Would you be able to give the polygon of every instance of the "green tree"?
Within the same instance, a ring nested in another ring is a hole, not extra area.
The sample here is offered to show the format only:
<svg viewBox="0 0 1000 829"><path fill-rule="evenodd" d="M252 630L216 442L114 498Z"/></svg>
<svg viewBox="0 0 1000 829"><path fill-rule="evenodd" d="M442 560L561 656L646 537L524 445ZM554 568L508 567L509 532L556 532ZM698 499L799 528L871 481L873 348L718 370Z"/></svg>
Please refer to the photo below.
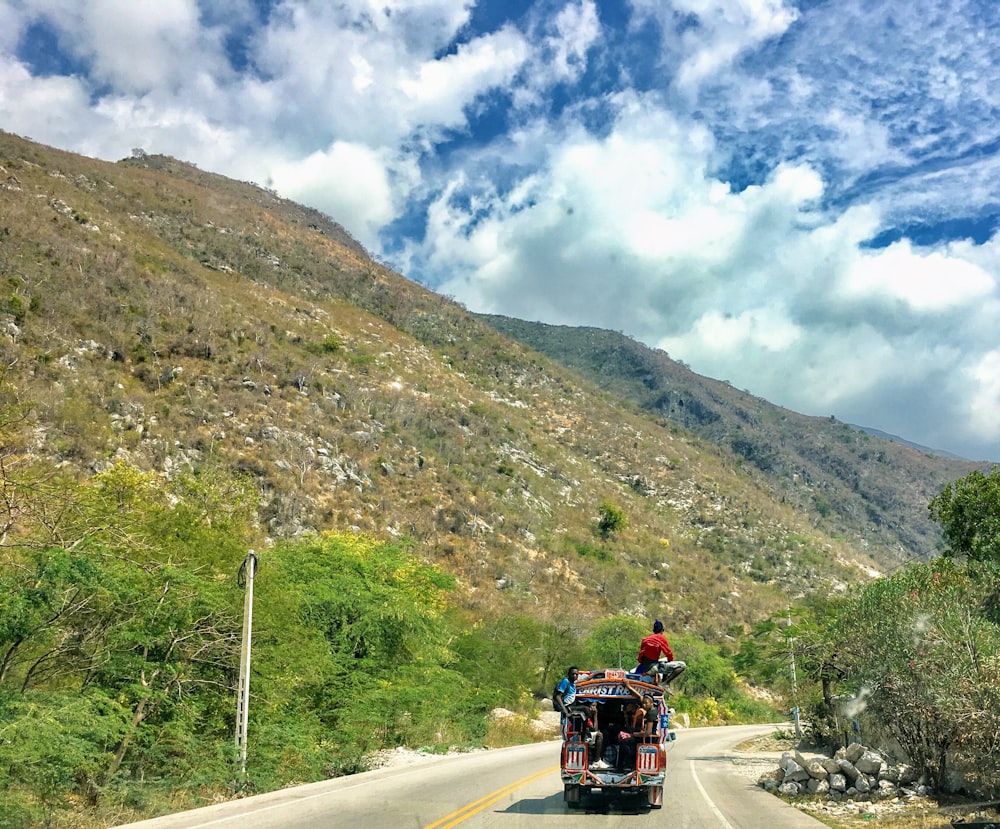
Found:
<svg viewBox="0 0 1000 829"><path fill-rule="evenodd" d="M240 602L230 575L217 567L248 534L233 510L204 509L204 499L163 485L157 477L118 463L81 485L66 481L36 532L29 532L21 546L0 548L4 566L0 568L0 692L10 700L4 711L30 710L64 725L68 740L75 739L71 725L87 718L69 716L87 701L112 699L115 719L114 742L73 773L39 774L16 782L49 803L59 801L54 792L37 787L63 785L94 802L125 768L129 779L173 777L224 782L229 773L225 755L212 747L231 742L232 689L240 626ZM26 734L16 718L6 723L11 736Z"/></svg>
<svg viewBox="0 0 1000 829"><path fill-rule="evenodd" d="M928 508L931 518L942 525L946 545L945 556L964 556L973 561L1000 561L1000 466L994 466L988 476L977 470L962 478L946 485L930 503Z"/></svg>
<svg viewBox="0 0 1000 829"><path fill-rule="evenodd" d="M227 724L215 706L219 697L227 697L232 690L231 671L237 662L241 625L232 583L207 577L184 566L164 563L148 569L115 564L107 611L99 621L106 632L99 662L87 677L87 685L112 691L132 711L128 730L117 745L106 776L115 776L134 744L140 752L131 764L133 772L155 772L159 761L143 749L155 745L155 739L178 722L196 721L204 737L224 738L228 732ZM145 734L147 722L157 734ZM194 759L188 754L182 762L187 763Z"/></svg>
<svg viewBox="0 0 1000 829"><path fill-rule="evenodd" d="M1000 570L995 563L974 563L960 567L944 558L929 565L913 565L888 578L871 583L844 608L836 626L846 669L845 679L855 698L854 706L870 731L886 731L927 775L934 787L945 786L950 759L964 758L982 785L994 791L1000 790L1000 762L997 758L999 721L997 681L1000 664L1000 631L984 612L1000 583Z"/></svg>
<svg viewBox="0 0 1000 829"><path fill-rule="evenodd" d="M625 529L627 525L627 521L623 510L617 506L608 501L604 501L600 506L598 510L598 531L602 539L606 540L617 533Z"/></svg>
<svg viewBox="0 0 1000 829"><path fill-rule="evenodd" d="M682 676L678 680L678 687L683 686L683 693L687 696L709 696L720 700L732 698L737 692L737 678L730 659L725 658L717 648L690 634L682 634L671 638L671 645L676 657L686 662L687 668Z"/></svg>
<svg viewBox="0 0 1000 829"><path fill-rule="evenodd" d="M455 627L464 632L455 640L454 648L460 659L458 666L477 694L489 693L488 689L493 689L499 706L514 707L523 702L525 695L531 692L548 693L542 683L543 663L542 645L546 634L544 622L522 614L506 614L493 618L470 623L463 613L454 619Z"/></svg>
<svg viewBox="0 0 1000 829"><path fill-rule="evenodd" d="M648 631L646 620L628 614L618 614L598 621L586 639L585 644L588 665L595 668L621 668L629 670L635 667L639 644Z"/></svg>
<svg viewBox="0 0 1000 829"><path fill-rule="evenodd" d="M734 667L741 675L761 685L779 690L787 702L788 709L797 706L817 742L833 745L840 742L843 730L838 722L836 709L837 683L844 673L840 639L835 628L842 602L839 598L813 595L805 597L796 605L756 624L733 658ZM795 671L795 683L791 680L793 663Z"/></svg>
<svg viewBox="0 0 1000 829"><path fill-rule="evenodd" d="M59 692L22 695L0 695L0 805L0 826L53 825L57 810L75 807L70 793L82 788L88 797L94 794L87 784L97 778L108 763L115 744L125 731L128 714L118 703L100 692L83 694Z"/></svg>
<svg viewBox="0 0 1000 829"><path fill-rule="evenodd" d="M248 765L258 784L272 785L288 778L290 768L301 779L314 779L334 773L361 769L365 754L388 746L445 743L469 723L469 680L453 667L458 659L451 645L455 637L445 613L453 579L414 558L402 544L385 544L365 536L329 535L280 544L261 555L255 602L255 676L251 681L255 702L251 705ZM492 700L483 699L482 716Z"/></svg>

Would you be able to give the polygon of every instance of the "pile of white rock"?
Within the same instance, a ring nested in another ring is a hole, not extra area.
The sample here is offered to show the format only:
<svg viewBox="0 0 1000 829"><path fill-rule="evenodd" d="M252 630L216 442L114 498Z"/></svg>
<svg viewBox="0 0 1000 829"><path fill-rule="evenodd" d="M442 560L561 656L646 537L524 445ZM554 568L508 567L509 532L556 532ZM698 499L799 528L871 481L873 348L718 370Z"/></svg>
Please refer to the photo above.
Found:
<svg viewBox="0 0 1000 829"><path fill-rule="evenodd" d="M845 748L839 749L833 757L805 757L799 751L783 753L776 772L763 775L757 783L767 791L786 796L819 795L831 800L878 800L896 798L902 795L929 796L929 789L919 783L916 771L909 765L891 763L881 754L858 743L853 743Z"/></svg>

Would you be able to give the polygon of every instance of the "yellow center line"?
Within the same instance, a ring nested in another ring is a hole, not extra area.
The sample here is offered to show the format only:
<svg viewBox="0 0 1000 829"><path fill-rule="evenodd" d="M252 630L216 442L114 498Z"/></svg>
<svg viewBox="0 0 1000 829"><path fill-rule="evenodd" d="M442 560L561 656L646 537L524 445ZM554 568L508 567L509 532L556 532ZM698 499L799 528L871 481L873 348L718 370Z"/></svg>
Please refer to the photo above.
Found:
<svg viewBox="0 0 1000 829"><path fill-rule="evenodd" d="M489 807L518 789L540 779L558 769L558 764L518 780L479 799L459 809L422 828L425 829L450 829L475 814Z"/></svg>

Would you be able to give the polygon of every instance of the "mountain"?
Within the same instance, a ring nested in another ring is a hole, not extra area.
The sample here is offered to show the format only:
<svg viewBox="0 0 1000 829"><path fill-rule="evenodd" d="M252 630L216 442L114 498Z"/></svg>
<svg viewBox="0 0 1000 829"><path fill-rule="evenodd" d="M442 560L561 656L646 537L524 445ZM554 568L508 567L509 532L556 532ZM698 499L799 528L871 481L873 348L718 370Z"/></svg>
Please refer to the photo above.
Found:
<svg viewBox="0 0 1000 829"><path fill-rule="evenodd" d="M843 424L801 417L707 379L612 333L580 329L572 339L594 365L614 356L610 375L599 375L562 355L544 356L460 307L375 261L333 220L251 183L233 181L170 158L139 153L116 164L87 159L0 132L0 344L4 422L0 458L31 457L62 475L85 477L117 461L169 476L179 469L214 469L251 479L257 488L261 556L270 539L327 531L407 538L415 554L458 577L460 601L475 613L521 612L582 626L613 611L659 616L670 625L717 639L732 625L750 623L808 590L835 590L908 558L931 555L936 535L918 509L939 484L972 468L865 435ZM13 510L9 502L4 544L14 544L30 528L30 510ZM597 521L604 503L621 510L627 526L602 538Z"/></svg>
<svg viewBox="0 0 1000 829"><path fill-rule="evenodd" d="M908 440L902 437L873 428L854 424L850 424L855 428L865 432L873 436L912 447L923 453L967 462L968 458L943 450L931 448Z"/></svg>
<svg viewBox="0 0 1000 829"><path fill-rule="evenodd" d="M977 469L989 469L989 464L977 464L830 418L809 417L771 404L728 383L699 376L661 351L649 348L621 334L600 329L545 325L500 316L480 315L492 327L563 364L654 417L683 428L718 447L773 495L830 533L848 539L853 546L870 551L881 568L891 569L911 559L927 560L938 552L940 529L928 518L927 505L944 484Z"/></svg>

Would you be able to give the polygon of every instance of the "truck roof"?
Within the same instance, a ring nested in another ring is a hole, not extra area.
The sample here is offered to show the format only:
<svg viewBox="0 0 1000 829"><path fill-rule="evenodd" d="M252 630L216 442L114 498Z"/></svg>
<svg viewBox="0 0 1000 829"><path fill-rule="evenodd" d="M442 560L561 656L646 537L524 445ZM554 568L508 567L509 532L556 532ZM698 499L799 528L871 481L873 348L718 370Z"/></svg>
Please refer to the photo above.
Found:
<svg viewBox="0 0 1000 829"><path fill-rule="evenodd" d="M663 689L644 675L625 671L620 669L604 669L593 671L581 671L576 683L577 699L634 700L647 694L657 701L663 698Z"/></svg>

